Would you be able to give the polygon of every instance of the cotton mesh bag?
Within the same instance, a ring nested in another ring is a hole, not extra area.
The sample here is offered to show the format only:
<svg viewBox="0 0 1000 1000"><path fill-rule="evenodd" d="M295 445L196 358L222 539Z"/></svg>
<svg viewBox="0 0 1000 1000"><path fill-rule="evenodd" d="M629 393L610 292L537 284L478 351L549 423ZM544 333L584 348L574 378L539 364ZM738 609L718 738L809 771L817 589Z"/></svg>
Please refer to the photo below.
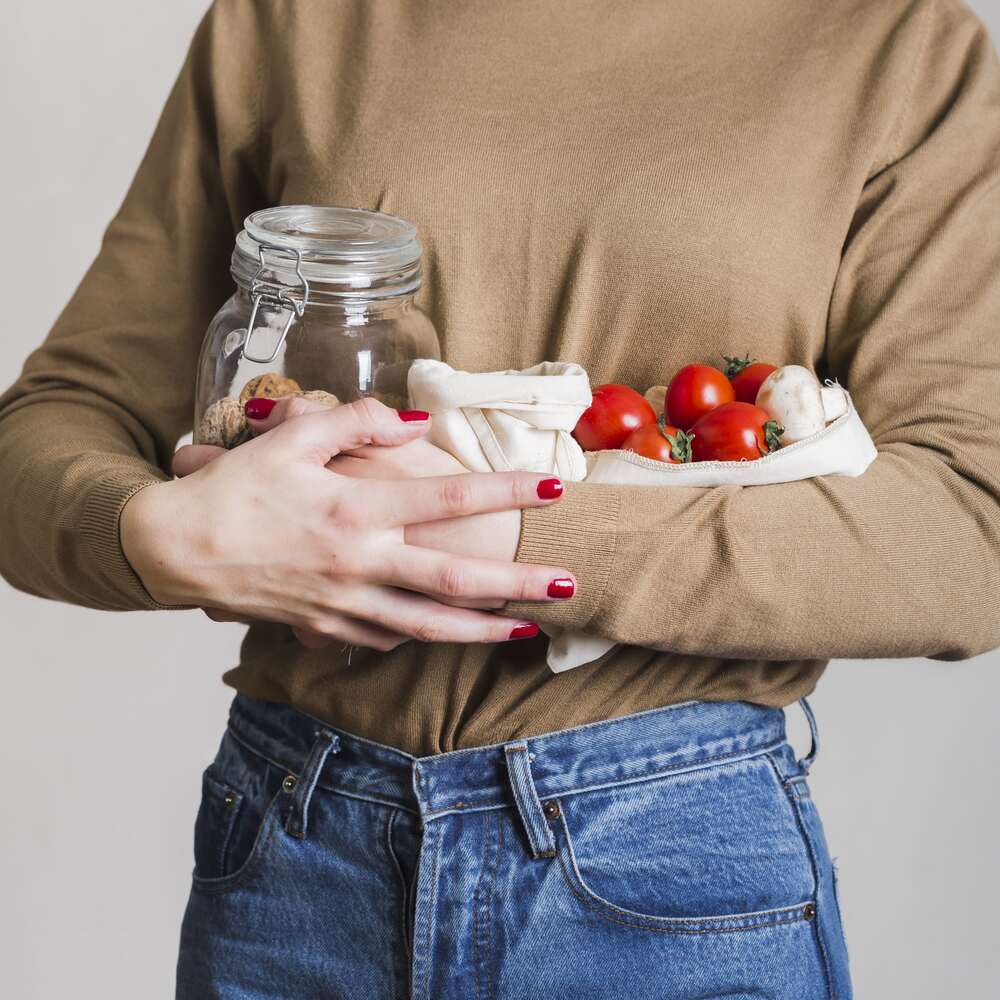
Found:
<svg viewBox="0 0 1000 1000"><path fill-rule="evenodd" d="M835 383L827 383L827 393L842 394L841 413L819 432L750 462L711 461L679 464L662 463L622 449L584 453L570 432L592 400L588 376L579 364L545 362L523 370L482 373L458 372L443 362L421 359L411 365L408 388L412 406L429 412L433 418L427 438L474 472L521 470L554 474L565 480L607 484L694 487L773 485L827 475L860 476L877 456L876 448L847 391ZM552 672L560 672L588 663L608 653L616 644L597 635L544 627L550 640L546 660Z"/></svg>

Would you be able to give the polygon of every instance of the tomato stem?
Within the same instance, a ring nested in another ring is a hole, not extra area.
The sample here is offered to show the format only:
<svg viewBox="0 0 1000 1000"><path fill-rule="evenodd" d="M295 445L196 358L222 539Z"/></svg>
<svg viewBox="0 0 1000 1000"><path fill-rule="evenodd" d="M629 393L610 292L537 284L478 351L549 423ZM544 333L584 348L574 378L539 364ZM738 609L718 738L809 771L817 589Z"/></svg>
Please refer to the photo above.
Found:
<svg viewBox="0 0 1000 1000"><path fill-rule="evenodd" d="M777 449L781 446L781 437L786 430L776 420L769 420L764 425L764 429L766 445L766 450L764 454Z"/></svg>
<svg viewBox="0 0 1000 1000"><path fill-rule="evenodd" d="M739 374L755 360L747 354L742 358L722 355L726 365L725 370L725 375L730 379Z"/></svg>
<svg viewBox="0 0 1000 1000"><path fill-rule="evenodd" d="M666 429L668 426L665 414L661 414L657 422L658 428L663 437L667 440L671 447L671 458L680 463L692 462L692 442L695 436L679 429L675 435L668 434Z"/></svg>

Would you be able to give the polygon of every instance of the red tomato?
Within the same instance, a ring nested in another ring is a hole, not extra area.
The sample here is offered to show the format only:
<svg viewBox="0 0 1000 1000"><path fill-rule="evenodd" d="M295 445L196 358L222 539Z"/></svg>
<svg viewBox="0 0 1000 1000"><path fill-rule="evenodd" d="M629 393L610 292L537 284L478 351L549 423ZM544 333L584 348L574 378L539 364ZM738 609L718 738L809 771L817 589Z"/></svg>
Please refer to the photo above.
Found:
<svg viewBox="0 0 1000 1000"><path fill-rule="evenodd" d="M618 384L605 384L593 390L591 406L582 414L572 434L584 450L589 451L620 448L626 438L634 431L648 424L655 424L656 414L646 399L632 388Z"/></svg>
<svg viewBox="0 0 1000 1000"><path fill-rule="evenodd" d="M691 437L682 430L667 424L661 420L654 424L648 424L631 433L622 445L623 449L637 453L653 460L674 464L679 464L691 461Z"/></svg>
<svg viewBox="0 0 1000 1000"><path fill-rule="evenodd" d="M665 399L665 411L671 423L688 431L702 416L719 406L734 401L735 395L732 385L722 372L708 365L692 364L679 370L669 384Z"/></svg>
<svg viewBox="0 0 1000 1000"><path fill-rule="evenodd" d="M748 356L741 358L724 356L726 367L725 373L728 377L734 389L736 400L754 404L761 385L766 378L777 369L774 365L754 361Z"/></svg>
<svg viewBox="0 0 1000 1000"><path fill-rule="evenodd" d="M735 401L721 406L702 417L691 430L693 436L692 451L694 461L732 461L755 460L779 447L783 428L762 409L746 402Z"/></svg>

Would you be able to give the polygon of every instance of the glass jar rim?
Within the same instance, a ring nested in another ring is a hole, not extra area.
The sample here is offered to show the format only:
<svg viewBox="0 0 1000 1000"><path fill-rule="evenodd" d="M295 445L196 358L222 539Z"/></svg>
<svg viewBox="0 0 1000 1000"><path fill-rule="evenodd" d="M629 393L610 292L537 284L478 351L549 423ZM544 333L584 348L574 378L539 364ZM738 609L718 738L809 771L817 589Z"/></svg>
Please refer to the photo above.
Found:
<svg viewBox="0 0 1000 1000"><path fill-rule="evenodd" d="M235 243L231 269L236 282L247 287L254 282L282 284L301 278L324 285L327 291L351 297L395 295L413 291L420 286L420 259L422 251L413 223L392 214L354 207L305 205L282 205L259 210L247 216Z"/></svg>

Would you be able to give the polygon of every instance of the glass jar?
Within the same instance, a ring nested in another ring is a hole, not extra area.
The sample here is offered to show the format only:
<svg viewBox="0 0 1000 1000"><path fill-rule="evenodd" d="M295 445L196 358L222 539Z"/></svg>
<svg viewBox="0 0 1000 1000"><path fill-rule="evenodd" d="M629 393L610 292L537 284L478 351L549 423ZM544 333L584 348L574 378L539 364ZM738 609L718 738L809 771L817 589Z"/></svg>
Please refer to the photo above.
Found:
<svg viewBox="0 0 1000 1000"><path fill-rule="evenodd" d="M333 404L372 396L395 408L407 407L407 374L413 359L441 357L437 335L431 321L413 302L421 283L420 248L414 226L397 216L356 208L282 205L250 214L236 240L230 269L238 288L209 324L198 363L194 425L194 442L232 447L249 438L242 405L249 396L281 396L299 392Z"/></svg>

